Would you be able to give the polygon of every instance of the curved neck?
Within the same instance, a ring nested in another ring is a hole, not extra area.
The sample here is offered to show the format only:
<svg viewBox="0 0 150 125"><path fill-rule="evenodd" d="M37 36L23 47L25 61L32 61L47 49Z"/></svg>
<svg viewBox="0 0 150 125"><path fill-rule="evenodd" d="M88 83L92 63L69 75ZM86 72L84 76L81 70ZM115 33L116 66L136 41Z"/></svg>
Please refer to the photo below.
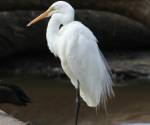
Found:
<svg viewBox="0 0 150 125"><path fill-rule="evenodd" d="M56 36L59 31L59 28L61 24L64 25L65 25L73 21L74 21L74 13L64 13L66 14L61 15L63 14L56 14L52 16L48 24L47 31L48 35L52 36L50 37Z"/></svg>
<svg viewBox="0 0 150 125"><path fill-rule="evenodd" d="M52 16L48 23L46 35L47 39L47 43L50 50L50 51L56 55L57 55L56 52L57 54L56 50L57 50L56 46L57 48L56 42L56 38L58 37L56 37L59 31L59 28L61 24L59 20L59 19L54 16Z"/></svg>
<svg viewBox="0 0 150 125"><path fill-rule="evenodd" d="M54 16L53 15L49 21L47 29L47 34L51 36L51 37L55 37L53 36L57 35L58 31L59 31L59 27L61 24L59 20L59 19ZM51 38L52 39L54 40L55 39ZM47 36L47 38L48 38L48 37Z"/></svg>
<svg viewBox="0 0 150 125"><path fill-rule="evenodd" d="M66 14L62 15L58 14L52 16L48 24L46 36L47 38L48 46L51 52L55 54L56 56L57 54L57 40L56 40L58 37L59 28L61 24L65 26L67 24L73 21L74 21L74 13L70 13L72 14Z"/></svg>

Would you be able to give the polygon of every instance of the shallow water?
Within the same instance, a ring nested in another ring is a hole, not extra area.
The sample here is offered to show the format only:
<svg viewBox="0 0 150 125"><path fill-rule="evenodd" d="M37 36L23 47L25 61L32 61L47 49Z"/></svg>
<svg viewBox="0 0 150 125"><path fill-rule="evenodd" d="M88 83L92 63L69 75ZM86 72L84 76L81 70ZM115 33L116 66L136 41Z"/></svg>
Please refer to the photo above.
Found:
<svg viewBox="0 0 150 125"><path fill-rule="evenodd" d="M32 99L32 103L26 107L20 108L10 105L1 105L1 108L18 118L24 121L32 121L36 125L74 125L75 111L74 112L75 102L75 90L68 80L52 80L47 78L35 77L30 78L24 77L16 78L13 77L9 78L0 78L9 83L16 84L23 88ZM150 81L142 80L135 80L122 83L123 86L114 87L115 94L115 98L109 100L107 107L107 114L103 109L99 109L96 113L96 109L87 107L85 103L82 101L79 121L79 125L136 125L135 122L138 125L150 125Z"/></svg>

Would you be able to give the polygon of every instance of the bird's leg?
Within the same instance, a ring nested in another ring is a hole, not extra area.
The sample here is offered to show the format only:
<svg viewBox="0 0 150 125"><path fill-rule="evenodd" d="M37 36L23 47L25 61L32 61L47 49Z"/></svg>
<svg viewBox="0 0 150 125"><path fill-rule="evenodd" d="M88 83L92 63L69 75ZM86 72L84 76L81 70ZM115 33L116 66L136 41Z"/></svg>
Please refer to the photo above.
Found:
<svg viewBox="0 0 150 125"><path fill-rule="evenodd" d="M78 80L78 85L76 89L76 112L75 116L76 114L75 125L79 124L78 123L78 119L80 108L80 84Z"/></svg>

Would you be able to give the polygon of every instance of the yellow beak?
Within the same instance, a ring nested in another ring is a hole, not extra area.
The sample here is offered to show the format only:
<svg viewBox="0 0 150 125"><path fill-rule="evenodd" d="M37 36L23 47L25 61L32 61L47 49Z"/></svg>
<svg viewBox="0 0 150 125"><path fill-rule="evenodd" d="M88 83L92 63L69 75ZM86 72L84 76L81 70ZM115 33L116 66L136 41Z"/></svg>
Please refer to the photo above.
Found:
<svg viewBox="0 0 150 125"><path fill-rule="evenodd" d="M50 11L51 13L53 9L51 8L49 8L49 9L37 17L27 24L28 27L37 22L45 18L49 15Z"/></svg>

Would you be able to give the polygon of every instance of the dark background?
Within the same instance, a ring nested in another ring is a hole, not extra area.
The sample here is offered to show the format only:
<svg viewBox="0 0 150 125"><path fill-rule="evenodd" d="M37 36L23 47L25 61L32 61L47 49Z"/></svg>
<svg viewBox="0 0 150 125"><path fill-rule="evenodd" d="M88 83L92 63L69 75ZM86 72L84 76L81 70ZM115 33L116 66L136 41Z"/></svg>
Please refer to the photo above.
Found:
<svg viewBox="0 0 150 125"><path fill-rule="evenodd" d="M150 94L150 80L149 82L150 76L150 0L67 0L76 10L76 20L80 21L91 29L99 41L99 46L110 66L113 74L113 80L115 84L114 88L115 98L109 100L108 106L108 115L103 109L97 110L90 108L81 100L81 108L79 122L80 125L121 125L125 123L140 123L145 122L150 123L150 106L149 108L150 100L149 96ZM70 125L74 123L75 108L75 90L61 68L59 59L54 57L47 48L46 33L47 23L49 19L46 19L28 28L26 26L30 21L48 8L55 0L0 0L0 84L2 79L4 83L19 85L31 98L32 103L22 108L11 105L0 104L0 108L17 118L24 121L29 121L35 125L51 125L49 124L58 125ZM10 124L6 118L6 123Z"/></svg>
<svg viewBox="0 0 150 125"><path fill-rule="evenodd" d="M150 1L148 0L92 0L84 1L86 0L68 0L76 10L76 20L80 21L90 28L96 36L100 42L99 43L100 48L109 62L110 65L114 74L114 79L142 78L140 77L148 78L150 73L150 58L149 60L150 52L149 50L150 46ZM58 77L65 77L65 76L60 68L59 60L54 58L48 49L45 35L46 31L47 23L49 19L46 19L33 26L29 28L26 27L26 24L38 15L49 7L54 1L48 0L7 0L3 1L0 1L0 71L1 75L41 75L53 78Z"/></svg>

